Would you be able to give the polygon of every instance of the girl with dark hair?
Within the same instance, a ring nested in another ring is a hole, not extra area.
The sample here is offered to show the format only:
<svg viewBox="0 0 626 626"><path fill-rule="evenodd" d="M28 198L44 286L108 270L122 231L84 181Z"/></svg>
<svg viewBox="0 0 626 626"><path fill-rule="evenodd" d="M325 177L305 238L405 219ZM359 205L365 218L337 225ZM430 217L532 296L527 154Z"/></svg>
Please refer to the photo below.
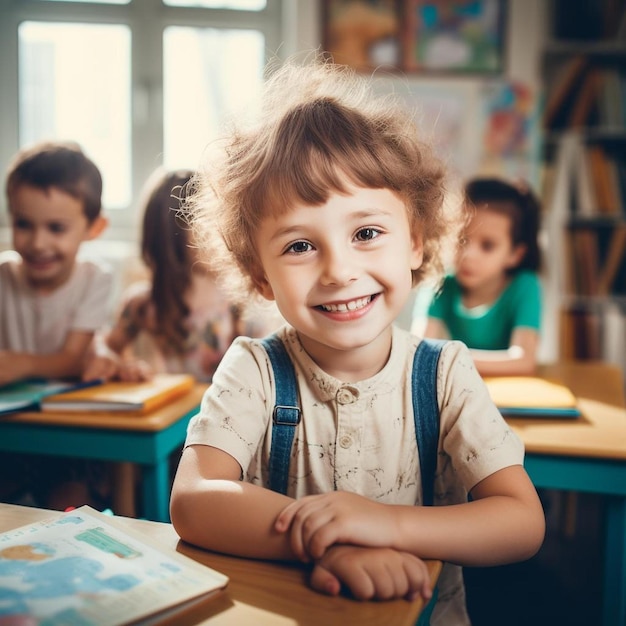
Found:
<svg viewBox="0 0 626 626"><path fill-rule="evenodd" d="M454 274L447 276L429 306L424 336L462 340L470 349L477 369L484 376L533 374L536 367L541 315L541 291L538 273L541 261L538 240L540 217L540 203L527 184L510 182L496 178L474 178L467 183L464 190L463 207L466 219L456 257Z"/></svg>
<svg viewBox="0 0 626 626"><path fill-rule="evenodd" d="M181 213L185 201L190 193L192 170L167 171L159 168L147 183L144 192L141 256L151 275L151 280L131 285L124 298L120 313L113 327L97 339L94 355L87 364L83 376L86 380L97 378L131 380L144 380L154 372L191 373L197 380L209 382L222 356L235 337L242 334L255 335L255 329L243 323L239 308L232 305L219 285L216 277L207 264L196 259L196 250L189 227Z"/></svg>

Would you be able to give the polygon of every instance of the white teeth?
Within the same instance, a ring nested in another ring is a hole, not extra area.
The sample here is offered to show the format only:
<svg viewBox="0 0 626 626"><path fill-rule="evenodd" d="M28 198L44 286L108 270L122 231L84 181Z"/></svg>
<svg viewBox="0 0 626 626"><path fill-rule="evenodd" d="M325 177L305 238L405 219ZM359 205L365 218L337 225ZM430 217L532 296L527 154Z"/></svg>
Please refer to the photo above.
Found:
<svg viewBox="0 0 626 626"><path fill-rule="evenodd" d="M345 312L349 310L352 311L362 308L368 304L371 300L371 296L361 298L345 303L336 304L320 305L323 310L330 312Z"/></svg>

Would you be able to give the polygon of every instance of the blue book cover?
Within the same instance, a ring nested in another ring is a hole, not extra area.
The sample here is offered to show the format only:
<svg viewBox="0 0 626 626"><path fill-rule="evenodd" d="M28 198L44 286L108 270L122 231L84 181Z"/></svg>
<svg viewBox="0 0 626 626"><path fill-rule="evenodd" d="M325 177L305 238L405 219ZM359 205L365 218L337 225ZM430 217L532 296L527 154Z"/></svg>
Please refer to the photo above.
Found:
<svg viewBox="0 0 626 626"><path fill-rule="evenodd" d="M100 384L100 380L84 382L80 381L46 380L42 379L31 379L0 386L0 415L23 411L39 410L41 400L47 396L63 392Z"/></svg>

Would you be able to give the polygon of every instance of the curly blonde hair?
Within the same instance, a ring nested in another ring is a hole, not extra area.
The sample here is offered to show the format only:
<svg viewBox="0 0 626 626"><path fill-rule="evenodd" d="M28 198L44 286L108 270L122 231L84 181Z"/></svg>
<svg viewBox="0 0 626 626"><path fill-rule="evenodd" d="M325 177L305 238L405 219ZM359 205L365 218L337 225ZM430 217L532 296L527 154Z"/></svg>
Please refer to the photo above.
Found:
<svg viewBox="0 0 626 626"><path fill-rule="evenodd" d="M196 242L204 248L208 260L238 303L249 301L263 276L263 271L255 245L255 233L264 217L280 214L301 203L314 206L325 204L332 193L346 193L344 178L361 187L390 190L403 200L407 208L411 230L422 237L424 250L422 267L412 272L414 286L433 273L442 274L440 247L448 226L443 209L444 189L444 168L427 144L422 141L409 111L390 96L374 96L369 79L344 66L335 65L318 55L313 63L299 64L294 60L285 61L266 80L256 118L232 120L223 137L209 147L205 165L199 169L187 210L195 231Z"/></svg>

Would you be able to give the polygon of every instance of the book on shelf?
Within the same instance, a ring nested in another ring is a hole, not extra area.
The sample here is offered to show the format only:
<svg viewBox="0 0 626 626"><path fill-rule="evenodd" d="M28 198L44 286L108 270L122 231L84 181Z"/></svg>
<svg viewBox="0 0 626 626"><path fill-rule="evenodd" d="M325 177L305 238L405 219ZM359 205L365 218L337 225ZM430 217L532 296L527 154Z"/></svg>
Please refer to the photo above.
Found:
<svg viewBox="0 0 626 626"><path fill-rule="evenodd" d="M618 225L614 228L610 238L607 254L600 272L598 280L598 295L605 296L609 294L613 288L621 266L626 262L626 224L623 223Z"/></svg>
<svg viewBox="0 0 626 626"><path fill-rule="evenodd" d="M595 311L589 309L587 305L580 302L563 308L560 314L561 331L560 336L560 355L562 359L585 360L593 360L602 359L602 329L600 317Z"/></svg>
<svg viewBox="0 0 626 626"><path fill-rule="evenodd" d="M156 374L151 380L142 382L130 382L112 381L93 387L46 396L41 402L41 411L48 412L124 412L140 414L148 413L180 397L190 391L196 381L191 375L183 374Z"/></svg>
<svg viewBox="0 0 626 626"><path fill-rule="evenodd" d="M575 274L574 284L576 293L588 296L593 296L597 295L599 287L598 282L600 267L598 240L595 229L587 227L573 228L570 234L571 240L571 247L574 263L572 269Z"/></svg>
<svg viewBox="0 0 626 626"><path fill-rule="evenodd" d="M492 399L504 417L576 418L581 415L576 398L568 387L560 383L546 380L538 377L526 376L507 376L503 377L488 377L484 379Z"/></svg>
<svg viewBox="0 0 626 626"><path fill-rule="evenodd" d="M0 577L2 589L2 616L8 623L49 624L79 624L83 626L114 626L136 622L154 624L166 618L171 619L185 610L202 602L209 601L228 585L228 577L154 541L120 524L116 518L102 514L87 505L65 513L52 513L49 519L24 526L0 534Z"/></svg>
<svg viewBox="0 0 626 626"><path fill-rule="evenodd" d="M581 216L590 217L596 216L599 212L599 203L594 180L591 173L590 161L586 146L583 143L580 135L576 135L577 140L575 150L574 178L576 214Z"/></svg>
<svg viewBox="0 0 626 626"><path fill-rule="evenodd" d="M602 77L598 69L592 68L587 70L573 102L568 122L569 128L582 128L588 125L594 109L598 102L601 90L602 82Z"/></svg>
<svg viewBox="0 0 626 626"><path fill-rule="evenodd" d="M548 95L544 109L542 121L544 128L551 129L561 128L567 126L577 94L584 81L589 62L588 58L582 54L578 54L569 59L566 64L560 71L551 91Z"/></svg>
<svg viewBox="0 0 626 626"><path fill-rule="evenodd" d="M40 409L40 404L45 397L67 391L87 388L100 384L99 380L87 382L74 381L33 379L29 379L0 386L0 416L22 411L35 411Z"/></svg>

